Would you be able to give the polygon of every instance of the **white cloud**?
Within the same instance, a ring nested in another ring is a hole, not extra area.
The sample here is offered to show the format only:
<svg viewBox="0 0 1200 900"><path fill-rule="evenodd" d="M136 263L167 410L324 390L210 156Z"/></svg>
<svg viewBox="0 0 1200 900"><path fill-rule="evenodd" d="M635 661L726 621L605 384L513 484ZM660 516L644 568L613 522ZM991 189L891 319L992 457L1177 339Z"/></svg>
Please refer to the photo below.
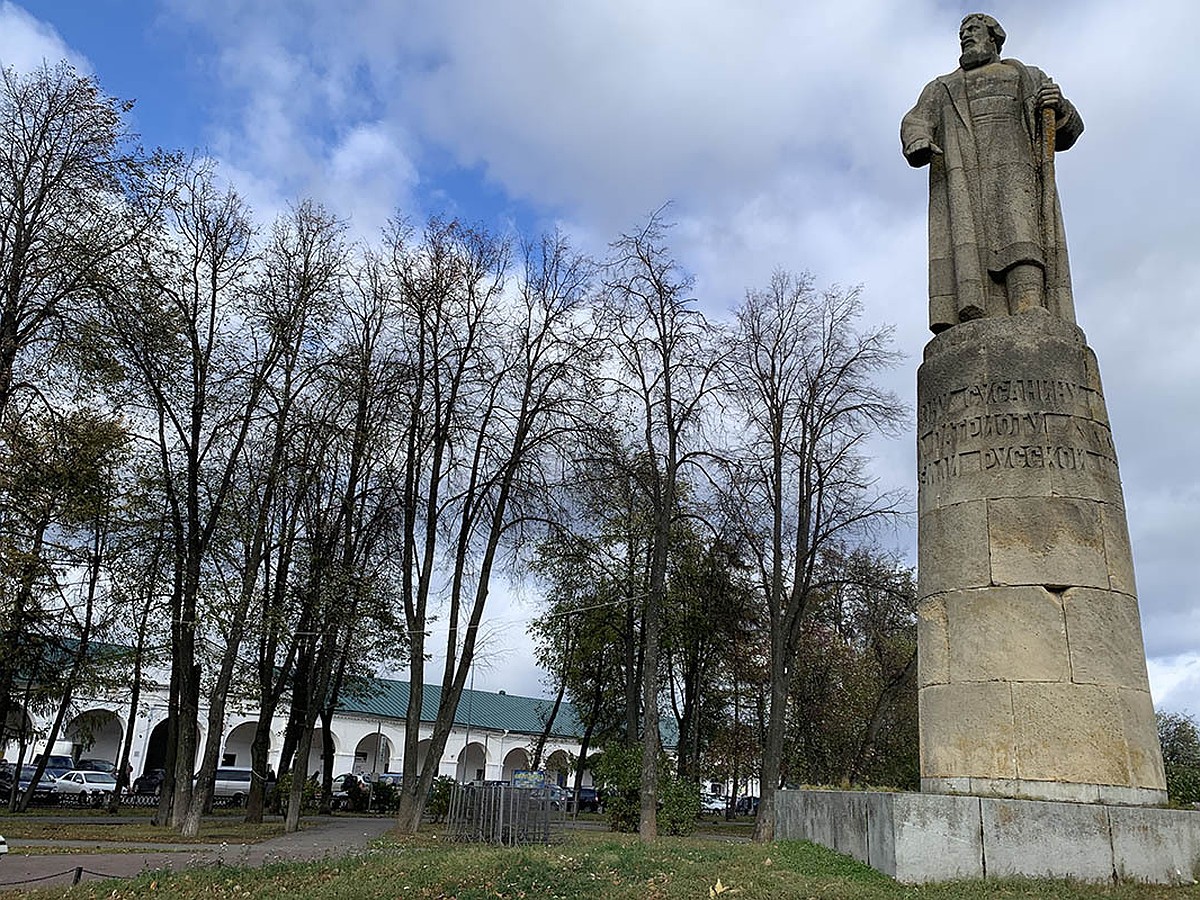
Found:
<svg viewBox="0 0 1200 900"><path fill-rule="evenodd" d="M1148 664L1151 692L1157 708L1191 714L1200 714L1200 703L1196 702L1200 694L1200 653L1192 652L1172 657L1149 660Z"/></svg>
<svg viewBox="0 0 1200 900"><path fill-rule="evenodd" d="M20 72L30 72L45 64L53 65L62 60L68 60L79 72L87 74L92 72L91 66L85 57L68 47L54 27L36 18L17 5L5 0L0 5L0 66L11 67Z"/></svg>
<svg viewBox="0 0 1200 900"><path fill-rule="evenodd" d="M492 188L599 248L666 200L673 200L675 253L696 275L704 306L718 315L777 267L812 270L820 283L863 284L868 322L895 322L898 345L910 360L887 381L910 405L925 330L925 172L908 169L898 152L898 122L926 82L957 65L956 29L965 5L932 0L901 4L864 0L813 5L780 0L735 5L719 0L571 0L405 0L175 2L171 4L180 28L204 30L220 49L211 70L219 118L209 124L215 147L260 210L312 195L368 233L395 208L419 216L418 189L447 158L484 174ZM1195 7L1181 0L1061 2L1010 0L997 13L1010 35L1004 52L1049 71L1082 112L1088 130L1058 166L1080 321L1099 357L1121 462L1141 593L1146 644L1156 672L1191 670L1184 653L1200 646L1191 564L1200 518L1200 479L1192 457L1200 438L1200 273L1193 246L1200 229L1200 190L1193 172L1200 108L1191 59L1167 36L1191 34ZM0 6L0 57L39 45L65 50L54 32L6 3ZM912 485L912 436L884 446L876 468L882 479ZM1181 706L1196 706L1200 682L1180 680L1166 694Z"/></svg>

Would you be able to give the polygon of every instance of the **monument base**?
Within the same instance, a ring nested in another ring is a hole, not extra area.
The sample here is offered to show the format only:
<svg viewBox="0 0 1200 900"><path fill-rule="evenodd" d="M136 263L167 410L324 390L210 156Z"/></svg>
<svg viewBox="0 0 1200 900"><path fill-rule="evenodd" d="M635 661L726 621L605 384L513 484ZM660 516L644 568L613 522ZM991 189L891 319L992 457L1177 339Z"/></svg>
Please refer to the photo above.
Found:
<svg viewBox="0 0 1200 900"><path fill-rule="evenodd" d="M1024 876L1069 878L1089 882L1129 881L1171 884L1193 884L1200 873L1200 811L935 794L804 790L783 790L776 794L776 839L811 841L855 858L903 883Z"/></svg>

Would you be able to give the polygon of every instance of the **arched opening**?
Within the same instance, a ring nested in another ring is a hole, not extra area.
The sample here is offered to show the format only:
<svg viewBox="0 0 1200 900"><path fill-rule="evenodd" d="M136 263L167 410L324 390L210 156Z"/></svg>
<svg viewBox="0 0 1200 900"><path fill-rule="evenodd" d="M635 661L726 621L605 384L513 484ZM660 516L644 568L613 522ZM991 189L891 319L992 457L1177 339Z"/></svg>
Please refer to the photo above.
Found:
<svg viewBox="0 0 1200 900"><path fill-rule="evenodd" d="M146 755L143 764L142 774L152 769L161 769L165 767L168 724L165 719L152 729L147 745Z"/></svg>
<svg viewBox="0 0 1200 900"><path fill-rule="evenodd" d="M7 718L0 730L0 755L13 762L19 757L22 744L26 749L26 756L33 734L33 721L24 710L15 708L9 711Z"/></svg>
<svg viewBox="0 0 1200 900"><path fill-rule="evenodd" d="M309 777L314 773L318 773L318 778L323 777L324 743L322 728L314 728L308 761L305 771ZM335 760L333 775L337 776L345 770L337 770L336 757L339 750L340 742L336 731L330 731L333 745L332 754Z"/></svg>
<svg viewBox="0 0 1200 900"><path fill-rule="evenodd" d="M570 766L570 760L568 754L561 749L555 751L546 759L545 768L547 781L565 787L567 783Z"/></svg>
<svg viewBox="0 0 1200 900"><path fill-rule="evenodd" d="M361 739L356 746L353 770L356 774L373 773L380 773L390 771L391 753L391 744L388 738L377 732L368 735Z"/></svg>
<svg viewBox="0 0 1200 900"><path fill-rule="evenodd" d="M142 769L140 773L135 771L135 777L153 769L164 769L167 752L167 740L168 724L165 719L152 729L147 745L146 754L142 764ZM197 748L201 748L201 731L198 725L195 725L195 741Z"/></svg>
<svg viewBox="0 0 1200 900"><path fill-rule="evenodd" d="M232 729L226 737L220 765L225 767L251 768L251 747L257 732L257 722L245 722Z"/></svg>
<svg viewBox="0 0 1200 900"><path fill-rule="evenodd" d="M80 714L70 721L64 730L64 737L72 743L72 757L77 760L83 758L100 760L116 764L124 731L122 720L115 712L105 709L91 709Z"/></svg>
<svg viewBox="0 0 1200 900"><path fill-rule="evenodd" d="M426 739L419 742L417 746L417 769L418 773L424 769L430 745L430 740Z"/></svg>
<svg viewBox="0 0 1200 900"><path fill-rule="evenodd" d="M528 752L522 748L518 748L510 751L504 758L502 765L502 780L512 783L513 772L519 770L528 770L530 763Z"/></svg>
<svg viewBox="0 0 1200 900"><path fill-rule="evenodd" d="M483 781L485 777L487 760L486 750L482 743L472 742L460 752L455 776L458 781L463 783L475 781Z"/></svg>

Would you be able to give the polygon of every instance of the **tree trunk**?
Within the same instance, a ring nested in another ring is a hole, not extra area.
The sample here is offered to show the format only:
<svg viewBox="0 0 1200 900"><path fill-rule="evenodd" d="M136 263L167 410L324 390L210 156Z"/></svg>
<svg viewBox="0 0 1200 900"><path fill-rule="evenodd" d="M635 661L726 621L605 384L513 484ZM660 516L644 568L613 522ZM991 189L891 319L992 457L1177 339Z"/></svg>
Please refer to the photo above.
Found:
<svg viewBox="0 0 1200 900"><path fill-rule="evenodd" d="M553 705L536 742L531 764L531 770L539 770L542 754L565 695L566 687L566 680L565 675L559 681L559 685Z"/></svg>
<svg viewBox="0 0 1200 900"><path fill-rule="evenodd" d="M332 815L333 772L335 748L332 731L332 710L322 709L319 713L321 724L322 756L320 801L318 811L320 815Z"/></svg>
<svg viewBox="0 0 1200 900"><path fill-rule="evenodd" d="M889 710L908 682L917 674L917 658L915 648L904 668L894 675L882 689L876 699L869 722L854 756L847 764L841 778L848 783L854 783L860 777L874 746Z"/></svg>
<svg viewBox="0 0 1200 900"><path fill-rule="evenodd" d="M774 814L775 794L780 784L780 766L784 744L788 689L790 679L783 647L776 647L773 639L773 658L771 664L770 707L767 723L765 744L763 748L762 769L760 780L760 800L752 839L759 844L774 840L775 818Z"/></svg>
<svg viewBox="0 0 1200 900"><path fill-rule="evenodd" d="M135 651L133 674L128 718L117 765L118 771L118 782L109 804L109 812L116 815L120 806L123 791L131 791L133 778L130 765L131 747L135 733L142 679L142 661L144 629L139 630L138 645Z"/></svg>
<svg viewBox="0 0 1200 900"><path fill-rule="evenodd" d="M291 834L299 830L299 825L304 788L307 780L306 770L311 751L314 721L309 721L305 716L305 726L300 736L297 752L297 763L292 770L292 781L285 818L285 833Z"/></svg>

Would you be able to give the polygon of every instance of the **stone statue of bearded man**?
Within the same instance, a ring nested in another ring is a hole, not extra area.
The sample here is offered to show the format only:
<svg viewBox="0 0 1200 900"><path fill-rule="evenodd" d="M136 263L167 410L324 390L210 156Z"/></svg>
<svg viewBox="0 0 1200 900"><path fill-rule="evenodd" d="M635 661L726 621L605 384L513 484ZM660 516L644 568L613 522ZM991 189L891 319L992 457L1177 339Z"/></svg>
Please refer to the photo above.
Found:
<svg viewBox="0 0 1200 900"><path fill-rule="evenodd" d="M1042 311L1075 323L1065 239L1053 172L1053 152L1069 149L1083 131L1083 121L1055 84L1042 70L999 55L1006 33L992 16L977 13L966 16L960 27L960 68L929 83L901 124L902 152L912 167L930 165L929 246L930 329L936 333L968 319Z"/></svg>

